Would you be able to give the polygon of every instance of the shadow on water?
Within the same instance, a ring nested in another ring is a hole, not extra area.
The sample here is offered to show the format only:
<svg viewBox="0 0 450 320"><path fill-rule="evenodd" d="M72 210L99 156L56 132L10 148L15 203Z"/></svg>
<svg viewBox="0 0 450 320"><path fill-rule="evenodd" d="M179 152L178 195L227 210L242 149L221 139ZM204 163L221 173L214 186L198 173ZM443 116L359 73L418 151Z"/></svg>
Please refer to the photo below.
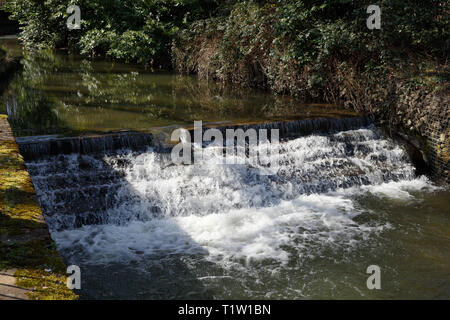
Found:
<svg viewBox="0 0 450 320"><path fill-rule="evenodd" d="M149 151L129 153L67 154L27 163L48 223L54 230L52 234L68 264L78 264L82 271L81 298L114 299L130 299L289 298L402 298L447 297L448 281L443 281L446 269L448 239L448 193L444 192L431 202L425 198L423 204L403 189L402 184L418 187L420 195L426 180L416 179L407 157L387 141L371 130L358 130L349 134L338 134L326 141L319 135L310 136L306 145L295 139L299 149L289 149L287 160L302 159L301 152L306 150L309 160L302 166L293 161L285 175L273 175L279 190L251 167L211 168L197 171L190 167L167 168L161 159L148 157ZM279 268L278 260L266 259L254 265L247 265L243 258L236 263L246 268L228 269L214 259L219 251L229 261L228 251L220 251L223 242L227 248L239 246L242 240L248 246L277 235L294 235L286 247L276 247L275 252L290 252L288 266ZM206 221L201 216L223 211L219 206L228 199L222 193L226 189L241 201L224 208L252 208L251 212L239 211L238 219L233 214ZM286 226L283 212L269 203L278 204L287 196L279 192L285 184L291 186L292 196L313 192L312 197L303 197L290 202L287 214L297 217ZM369 264L378 264L383 270L383 291L367 290L365 270ZM359 156L372 164L362 172L353 161L338 161L353 159L357 150ZM315 161L325 156L319 150L329 149L334 160L326 167ZM217 178L216 173L227 177L216 188L201 175ZM355 197L347 195L348 187L365 185L369 193L356 191ZM250 193L253 186L263 191L264 199L257 204L253 203L255 193ZM268 229L258 229L258 217L269 218ZM343 223L329 224L328 218L341 217ZM322 194L343 186L342 194ZM256 238L245 231L257 227ZM292 228L293 233L285 233L284 227ZM153 165L161 165L162 170L153 170ZM172 194L184 197L172 201ZM218 237L203 236L210 231ZM201 221L183 220L188 216ZM378 181L388 181L382 188ZM202 206L197 207L197 199L201 199ZM309 219L309 214L317 210L316 214ZM351 214L361 212L352 220ZM272 267L280 272L274 275Z"/></svg>
<svg viewBox="0 0 450 320"><path fill-rule="evenodd" d="M134 168L132 174L126 174L131 162L141 162L138 157L149 151L124 152L125 157L117 157L117 153L77 154L61 154L35 162L28 162L28 167L41 202L41 206L59 244L64 241L64 236L58 233L62 230L67 230L70 246L64 245L61 252L68 265L75 264L81 267L83 275L82 289L79 293L82 298L110 299L114 298L135 299L208 299L214 297L216 288L207 287L198 279L204 275L210 279L224 277L225 271L204 260L208 252L191 237L171 216L185 213L192 214L196 209L187 203L181 202L175 211L163 203L168 200L147 187L136 189L140 182L132 184L129 179L135 174L140 174L139 168ZM235 189L234 195L243 200L242 206L253 207L254 189L264 186L264 199L257 205L265 207L275 206L285 199L278 189L280 184L291 184L295 194L315 192L314 186L306 188L301 181L278 174L269 176L262 174L260 168L252 168L246 165L234 165L227 174L233 177L233 184L241 186ZM140 179L162 183L157 178L144 172ZM183 189L175 188L174 193L189 195L193 186ZM226 280L231 288L240 288L236 279ZM198 209L204 214L217 210L216 206ZM191 174L195 176L210 173L192 168ZM104 141L108 138L103 137L103 142L97 140L96 149L104 145L114 145ZM158 153L162 158L156 163L165 169L164 154ZM163 218L164 224L152 223L150 227L145 223ZM150 250L146 250L145 242L156 240L162 247L149 242ZM169 232L167 235L153 237L147 235L151 233ZM330 188L334 186L333 178L324 176ZM86 257L98 257L98 262L86 261ZM106 249L98 243L113 242ZM129 238L137 240L136 246L130 245ZM22 144L21 149L24 155L30 154ZM124 228L134 222L136 228ZM317 186L323 192L324 184ZM156 165L146 161L144 165ZM106 258L107 263L102 263L102 258ZM134 230L140 236L134 237ZM106 158L113 156L113 160Z"/></svg>
<svg viewBox="0 0 450 320"><path fill-rule="evenodd" d="M448 192L436 199L437 207L428 201L423 208L402 203L392 207L382 207L393 201L373 197L373 204L366 198L355 204L368 213L341 229L329 229L318 216L310 221L300 217L290 225L296 236L308 231L311 240L298 239L285 250L291 252L288 268L282 268L279 275L273 274L267 260L255 266L229 272L207 260L208 251L193 239L197 234L197 224L191 230L159 207L159 194L132 182L124 172L128 164L119 157L113 166L106 151L95 156L87 152L76 155L58 154L36 161L26 162L52 233L67 264L80 265L82 272L81 299L142 299L277 298L360 298L431 297L421 289L429 287L435 296L448 297L448 281L443 281L447 265L448 227ZM87 61L75 56L66 56L44 51L25 56L21 61L23 72L15 76L9 88L10 96L8 111L16 136L59 133L67 135L125 129L140 131L156 127L192 125L193 121L202 119L205 125L212 122L228 125L243 123L319 118L340 118L352 115L331 106L305 105L288 97L274 96L257 91L232 89L213 83L206 83L192 77L153 73L140 67L108 61ZM354 153L371 152L365 148L359 149L359 137L355 136L355 141L341 141L345 149L339 162L332 158L331 167L310 166L312 175L308 176L308 167L296 162L286 176L275 177L275 183L297 185L292 194L315 193L319 207L327 201L334 200L339 204L354 203L348 196L326 196L322 202L322 192L339 187L366 185L376 189L378 182L370 182L362 176L354 161L347 161ZM278 205L284 195L268 182L237 168L239 172L227 171L228 179L223 184L247 202L247 208L255 208L249 186L264 187L264 200ZM199 190L194 196L211 207L205 208L174 208L194 216L196 212L212 213L223 197L208 201L204 195L213 190L209 184L189 184L192 175L184 175L185 183L171 191L180 195ZM380 292L367 292L365 271L369 263L385 263L387 277ZM400 175L396 180L391 167L382 167L382 154L391 150L375 143L381 147L366 174L377 173L381 181L398 181L409 180ZM359 232L360 224L373 223L375 229L390 222L395 228L379 236L365 238L368 234ZM227 234L213 239L219 243L227 241L240 230L232 221L224 220L229 223ZM320 151L320 136L315 136L311 143L298 151ZM335 244L319 237L324 232L325 238L329 232L343 238ZM145 182L168 183L166 179L149 174ZM253 223L256 210L236 221ZM310 212L311 202L296 202L297 208ZM278 222L275 229L268 228L268 238L285 227ZM279 215L257 209L266 213L272 227ZM430 226L428 233L422 238L422 226ZM164 200L170 205L172 193L167 192ZM407 162L395 161L394 166L409 166ZM133 152L134 159L144 154L142 150ZM402 225L406 218L411 219L411 227ZM333 213L338 207L332 201L329 208ZM200 227L209 228L214 225L202 222ZM346 247L356 241L359 245L353 249ZM246 244L257 238L244 238ZM178 250L171 250L172 241L176 245ZM340 148L331 148L331 156ZM423 215L426 210L431 210L430 216ZM436 216L435 210L445 212ZM211 176L218 170L210 170Z"/></svg>
<svg viewBox="0 0 450 320"><path fill-rule="evenodd" d="M200 259L208 253L174 222L170 223L170 217L164 216L165 222L171 224L171 234L189 245L195 253L184 253L164 252L164 242L160 251L154 243L154 254L148 254L138 249L153 237L146 238L145 233L137 247L128 247L120 241L120 236L115 240L113 252L100 253L94 250L96 241L105 241L97 237L104 237L102 226L118 232L129 223L144 222L160 218L163 213L155 204L157 195L150 195L153 199L137 190L127 181L122 173L102 159L107 154L85 155L71 155L48 157L35 162L28 162L27 166L39 196L41 206L52 231L52 236L60 232L90 232L95 229L88 237L91 247L75 241L71 248L63 248L60 252L67 265L80 265L82 276L82 289L77 291L81 299L211 299L212 295L192 271L187 263L196 257ZM107 258L107 262L92 261L91 255ZM118 161L117 166L126 166L128 163ZM155 229L147 232L156 232L165 231ZM134 151L136 157L143 153ZM43 166L46 161L52 163Z"/></svg>

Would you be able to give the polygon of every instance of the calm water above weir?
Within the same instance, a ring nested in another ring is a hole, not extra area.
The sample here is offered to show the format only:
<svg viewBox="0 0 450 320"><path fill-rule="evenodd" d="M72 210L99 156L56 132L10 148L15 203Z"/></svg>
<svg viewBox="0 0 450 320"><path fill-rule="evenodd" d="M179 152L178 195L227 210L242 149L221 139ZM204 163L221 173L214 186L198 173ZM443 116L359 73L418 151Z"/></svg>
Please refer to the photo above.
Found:
<svg viewBox="0 0 450 320"><path fill-rule="evenodd" d="M354 115L352 112L327 105L307 105L289 97L277 96L251 89L234 89L211 82L200 81L196 77L152 72L142 67L101 60L97 61L84 60L78 57L64 55L51 52L43 52L27 55L22 59L23 71L16 75L9 88L9 93L5 98L4 109L9 115L16 135L22 136L50 134L54 133L70 135L89 132L101 132L126 129L135 130L161 129L177 125L192 125L194 120L201 120L205 123L243 123L276 120L312 118L322 116L340 117Z"/></svg>
<svg viewBox="0 0 450 320"><path fill-rule="evenodd" d="M372 298L450 298L450 191L435 186L424 177L417 177L407 155L400 145L386 137L372 124L338 131L300 135L300 127L288 127L294 138L281 144L280 167L276 173L265 175L259 165L218 165L215 152L194 165L175 166L167 163L167 156L157 152L152 145L140 152L121 150L109 153L56 155L27 160L27 166L54 239L66 263L80 265L82 272L81 298L127 298L131 299L190 298L306 299L311 298L359 299ZM193 121L239 123L324 117L336 118L351 114L330 106L303 105L294 99L274 96L254 90L237 90L199 81L192 77L153 73L142 68L104 61L93 62L50 53L23 57L23 71L15 76L2 106L9 114L17 135L70 134L126 129L144 130L177 125L191 125ZM381 270L381 290L369 290L366 285L369 265L378 265Z"/></svg>

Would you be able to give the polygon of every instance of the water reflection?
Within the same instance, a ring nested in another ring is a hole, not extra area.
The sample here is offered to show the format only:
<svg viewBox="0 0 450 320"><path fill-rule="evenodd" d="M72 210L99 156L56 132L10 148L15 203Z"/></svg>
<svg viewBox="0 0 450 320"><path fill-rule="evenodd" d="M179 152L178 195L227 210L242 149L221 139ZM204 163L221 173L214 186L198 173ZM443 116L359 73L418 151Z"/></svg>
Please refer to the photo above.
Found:
<svg viewBox="0 0 450 320"><path fill-rule="evenodd" d="M255 90L232 88L215 83L201 81L191 76L183 76L165 73L155 73L140 66L124 64L105 60L85 60L76 56L69 56L49 51L26 53L22 59L23 71L15 76L10 86L8 96L5 100L6 110L11 117L16 135L24 135L58 133L70 134L126 129L141 130L172 125L192 124L193 120L202 120L206 122L248 122L316 117L325 115L334 117L347 116L353 113L328 105L303 105L293 98L273 95Z"/></svg>
<svg viewBox="0 0 450 320"><path fill-rule="evenodd" d="M55 106L41 91L34 88L23 78L17 77L10 86L7 95L4 99L4 104L5 110L8 115L8 120L14 129L14 133L19 136L26 135L30 135L42 133L59 133L69 128L65 121L59 117Z"/></svg>

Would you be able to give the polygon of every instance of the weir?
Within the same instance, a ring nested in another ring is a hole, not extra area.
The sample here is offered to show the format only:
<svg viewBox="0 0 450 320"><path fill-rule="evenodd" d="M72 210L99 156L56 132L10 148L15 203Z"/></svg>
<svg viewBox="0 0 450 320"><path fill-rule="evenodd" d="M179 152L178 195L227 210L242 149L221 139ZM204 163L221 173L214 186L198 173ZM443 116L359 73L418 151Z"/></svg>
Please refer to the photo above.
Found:
<svg viewBox="0 0 450 320"><path fill-rule="evenodd" d="M0 40L9 57L20 57L20 63L6 63L8 78L0 87L6 89L0 113L6 113L20 148L15 142L4 117L8 138L1 144L2 172L0 196L0 267L12 268L6 274L29 289L28 298L77 298L65 285L66 265L80 267L82 288L74 292L82 299L302 299L449 299L448 258L449 191L433 183L424 175L448 180L448 105L438 89L443 86L440 72L419 83L398 77L394 87L381 90L363 81L351 90L338 90L340 102L377 113L378 120L389 125L389 131L378 127L371 118L332 104L306 104L297 98L312 96L322 101L320 91L291 87L292 81L274 78L280 92L294 92L297 97L232 86L195 77L163 72L154 72L147 67L99 58L93 59L57 52L28 52L15 40ZM366 281L368 265L378 266L382 274L382 290L371 290ZM184 134L180 143L168 141L171 133L180 126L190 130L192 145ZM195 120L202 120L203 142L191 126ZM183 150L183 164L175 164L171 154ZM337 77L346 78L347 67L341 64ZM347 79L349 88L358 81L357 75ZM262 144L255 145L255 134L257 130ZM228 129L240 130L234 137ZM307 83L298 78L300 87ZM272 136L271 129L280 130ZM254 146L258 154L249 151Z"/></svg>
<svg viewBox="0 0 450 320"><path fill-rule="evenodd" d="M355 197L365 192L384 192L385 188L404 195L401 186L409 184L420 188L428 182L415 175L415 169L403 147L384 135L368 118L327 119L323 118L266 124L224 125L218 127L222 132L228 128L280 129L281 142L276 156L279 166L276 171L267 174L265 166L243 158L242 164L220 164L217 148L203 144L203 158L191 165L176 165L170 162L170 147L159 134L128 132L111 133L105 136L20 138L19 142L42 209L58 248L66 263L81 266L86 285L80 293L82 298L138 298L141 291L148 299L176 297L212 298L206 287L216 287L220 297L229 297L223 287L242 292L249 286L247 297L260 297L252 279L259 278L264 284L273 278L273 272L280 272L281 282L293 272L299 277L306 273L299 267L292 271L289 266L301 264L312 257L322 256L337 259L363 247L390 226L378 215L373 215L356 202ZM57 154L57 148L63 148L64 152Z"/></svg>
<svg viewBox="0 0 450 320"><path fill-rule="evenodd" d="M144 150L148 147L152 147L159 152L170 152L170 146L167 136L163 134L158 136L150 132L142 132L125 131L121 132L113 132L105 134L85 135L74 137L64 137L57 135L35 136L20 137L16 139L19 145L22 156L27 160L37 159L53 155L77 153L75 154L99 154L124 149L135 151L140 151ZM348 130L362 127L373 123L372 117L345 117L343 118L324 118L306 119L291 121L284 121L265 123L220 125L204 125L203 132L211 127L218 129L225 135L226 129L243 129L244 131L250 129L278 129L280 138L285 139L289 139L316 133L329 133ZM193 130L188 128L193 138Z"/></svg>
<svg viewBox="0 0 450 320"><path fill-rule="evenodd" d="M109 152L122 149L126 149L134 151L143 150L148 146L152 146L154 143L153 135L148 133L134 132L119 132L100 135L89 135L74 137L61 137L57 135L20 137L16 139L19 145L22 156L27 160L38 159L46 156L75 153L78 154L92 154Z"/></svg>
<svg viewBox="0 0 450 320"><path fill-rule="evenodd" d="M155 217L215 213L244 207L257 208L275 206L283 200L291 200L300 194L325 193L336 189L413 178L414 170L405 152L382 134L371 122L370 118L327 119L323 118L276 123L218 127L223 131L230 128L254 128L279 129L281 137L286 138L281 144L279 159L280 167L277 173L268 176L263 173L263 166L253 165L218 165L211 162L217 155L211 152L208 159L191 166L175 166L168 161L169 148L163 148L152 134L125 132L100 136L74 137L28 137L18 139L21 152L27 161L27 167L37 191L41 205L52 230L70 229L93 224L125 224L134 220L147 221ZM216 184L214 189L198 180L195 184L196 174ZM164 190L164 185L172 180L181 181L171 190ZM209 197L219 197L220 192L225 192L223 201L207 201ZM233 199L233 193L239 194L239 200ZM138 191L135 184L146 187ZM222 174L228 175L224 181Z"/></svg>

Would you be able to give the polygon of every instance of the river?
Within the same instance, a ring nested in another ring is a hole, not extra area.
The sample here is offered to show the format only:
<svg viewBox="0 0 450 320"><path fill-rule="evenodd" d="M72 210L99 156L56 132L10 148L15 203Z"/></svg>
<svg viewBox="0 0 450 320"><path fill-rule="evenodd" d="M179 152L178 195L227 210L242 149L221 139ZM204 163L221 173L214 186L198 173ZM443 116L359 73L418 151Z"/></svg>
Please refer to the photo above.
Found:
<svg viewBox="0 0 450 320"><path fill-rule="evenodd" d="M262 166L245 164L217 164L214 152L193 165L168 165L164 154L151 145L140 151L122 149L93 154L72 154L50 155L27 160L27 166L52 235L66 263L81 266L82 276L81 298L110 299L328 299L450 299L450 191L435 185L426 177L417 175L405 150L371 122L357 127L303 134L290 127L291 137L280 142L280 166L274 174L262 174ZM239 89L201 81L193 77L151 71L141 67L104 60L84 60L79 57L45 52L22 57L23 70L14 77L3 100L2 110L8 113L16 136L73 136L124 130L146 131L157 135L180 126L192 126L194 119L212 125L250 124L283 121L307 121L320 117L345 122L356 114L330 105L304 104L290 97L278 96L245 88ZM367 288L368 266L379 266L381 290Z"/></svg>

